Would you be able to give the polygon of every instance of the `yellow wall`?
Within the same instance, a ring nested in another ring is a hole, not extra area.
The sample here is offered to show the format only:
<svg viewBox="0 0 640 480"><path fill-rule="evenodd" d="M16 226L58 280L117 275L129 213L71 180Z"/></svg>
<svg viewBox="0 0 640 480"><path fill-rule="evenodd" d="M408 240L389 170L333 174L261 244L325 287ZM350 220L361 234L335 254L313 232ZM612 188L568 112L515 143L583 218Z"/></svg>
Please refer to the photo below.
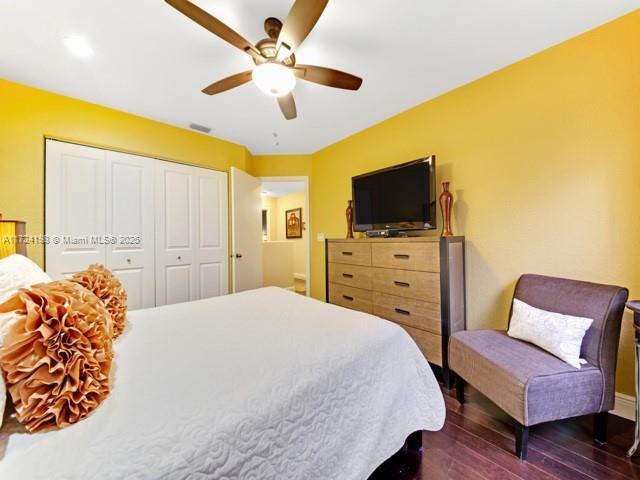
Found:
<svg viewBox="0 0 640 480"><path fill-rule="evenodd" d="M512 288L520 273L533 272L629 286L633 296L640 297L640 51L640 10L629 15L425 103L314 154L311 181L312 241L312 296L324 299L324 245L314 240L319 231L330 237L345 236L345 205L350 196L351 176L434 153L438 157L438 180L450 180L455 198L454 231L467 237L468 328L505 327ZM633 394L633 376L631 316L626 313L617 391Z"/></svg>
<svg viewBox="0 0 640 480"><path fill-rule="evenodd" d="M250 173L255 176L310 176L312 169L312 155L257 155L252 157L252 169Z"/></svg>
<svg viewBox="0 0 640 480"><path fill-rule="evenodd" d="M32 235L42 234L44 229L44 137L48 136L80 143L122 150L202 166L226 170L232 166L251 171L251 156L245 147L193 132L93 104L17 84L0 79L0 211L8 218L27 221L27 234ZM29 256L42 265L43 259L43 248L30 246Z"/></svg>

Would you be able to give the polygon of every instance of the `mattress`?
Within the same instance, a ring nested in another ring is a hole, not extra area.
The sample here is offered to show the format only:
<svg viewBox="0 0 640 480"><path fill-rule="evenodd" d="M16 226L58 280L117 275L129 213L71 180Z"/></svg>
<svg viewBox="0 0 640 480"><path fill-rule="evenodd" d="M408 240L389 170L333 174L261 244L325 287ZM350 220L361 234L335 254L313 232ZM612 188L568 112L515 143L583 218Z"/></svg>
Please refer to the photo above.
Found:
<svg viewBox="0 0 640 480"><path fill-rule="evenodd" d="M277 288L265 288L227 296L130 312L128 329L116 342L112 393L91 416L70 428L38 434L26 434L8 423L0 436L0 478L5 479L280 479L365 480L374 469L402 446L406 437L415 430L440 430L445 418L444 401L432 371L413 341L399 326L373 316L324 303Z"/></svg>

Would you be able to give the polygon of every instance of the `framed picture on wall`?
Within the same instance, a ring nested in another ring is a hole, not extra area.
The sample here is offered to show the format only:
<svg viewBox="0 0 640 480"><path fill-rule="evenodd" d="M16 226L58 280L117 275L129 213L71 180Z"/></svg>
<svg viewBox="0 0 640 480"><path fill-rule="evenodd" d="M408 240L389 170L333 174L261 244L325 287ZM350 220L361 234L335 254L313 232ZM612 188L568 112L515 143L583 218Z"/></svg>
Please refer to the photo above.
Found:
<svg viewBox="0 0 640 480"><path fill-rule="evenodd" d="M287 239L298 238L302 238L302 209L300 208L290 210L286 210L285 214L286 236Z"/></svg>

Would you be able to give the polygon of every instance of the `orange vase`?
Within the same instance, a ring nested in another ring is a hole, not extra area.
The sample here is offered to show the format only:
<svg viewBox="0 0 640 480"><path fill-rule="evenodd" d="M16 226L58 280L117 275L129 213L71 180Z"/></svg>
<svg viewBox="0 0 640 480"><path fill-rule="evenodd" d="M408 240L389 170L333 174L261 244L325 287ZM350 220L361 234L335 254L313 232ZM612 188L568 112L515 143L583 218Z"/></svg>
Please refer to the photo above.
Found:
<svg viewBox="0 0 640 480"><path fill-rule="evenodd" d="M353 228L352 224L353 220L353 213L352 200L348 200L348 206L346 210L347 232L347 237L345 238L354 238L353 232Z"/></svg>
<svg viewBox="0 0 640 480"><path fill-rule="evenodd" d="M442 182L443 190L440 196L439 201L442 213L443 222L443 226L441 236L444 237L454 236L451 227L451 215L453 200L453 196L449 189L450 182Z"/></svg>

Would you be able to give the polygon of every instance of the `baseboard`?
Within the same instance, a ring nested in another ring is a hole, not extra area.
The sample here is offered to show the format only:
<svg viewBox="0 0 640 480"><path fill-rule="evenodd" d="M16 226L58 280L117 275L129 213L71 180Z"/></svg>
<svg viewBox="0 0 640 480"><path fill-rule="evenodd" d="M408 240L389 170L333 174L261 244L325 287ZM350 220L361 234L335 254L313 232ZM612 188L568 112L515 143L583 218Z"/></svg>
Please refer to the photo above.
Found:
<svg viewBox="0 0 640 480"><path fill-rule="evenodd" d="M635 409L636 401L635 397L628 395L616 392L615 397L615 408L610 413L623 418L635 421Z"/></svg>
<svg viewBox="0 0 640 480"><path fill-rule="evenodd" d="M294 279L304 281L306 281L306 274L296 273L294 273Z"/></svg>

